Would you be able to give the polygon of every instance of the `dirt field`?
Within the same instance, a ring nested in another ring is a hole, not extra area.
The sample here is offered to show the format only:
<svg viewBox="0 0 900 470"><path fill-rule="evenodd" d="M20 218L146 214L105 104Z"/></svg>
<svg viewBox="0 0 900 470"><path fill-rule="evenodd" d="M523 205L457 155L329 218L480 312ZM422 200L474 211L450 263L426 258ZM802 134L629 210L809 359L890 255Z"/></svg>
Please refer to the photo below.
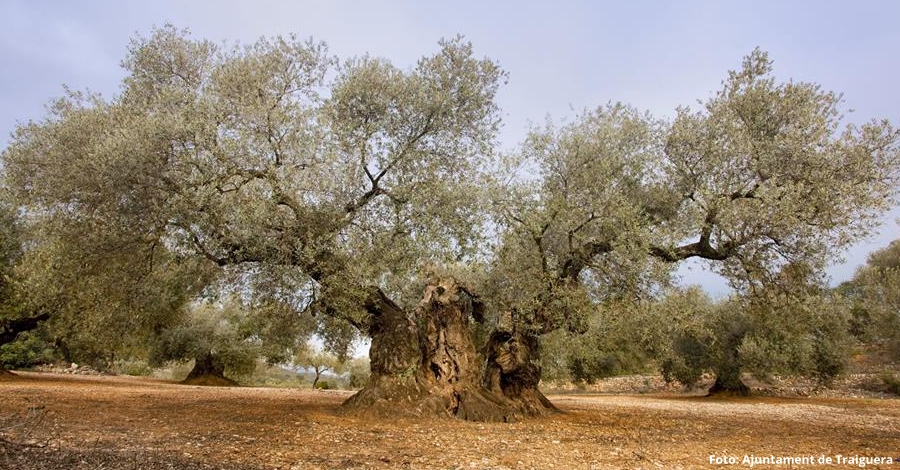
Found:
<svg viewBox="0 0 900 470"><path fill-rule="evenodd" d="M835 455L900 458L900 400L800 398L714 399L672 396L551 395L564 414L512 424L469 423L452 420L370 420L339 415L338 406L348 394L344 392L254 388L203 388L128 377L88 377L18 372L18 377L0 381L0 469L304 469L309 468L536 469L677 468L750 468L741 462L746 454L758 457L831 457L833 464L793 465L793 468L861 468L857 461L834 462ZM737 460L734 465L710 465L710 455ZM880 465L869 462L864 468L900 468L900 464ZM757 464L752 468L789 468L785 465Z"/></svg>

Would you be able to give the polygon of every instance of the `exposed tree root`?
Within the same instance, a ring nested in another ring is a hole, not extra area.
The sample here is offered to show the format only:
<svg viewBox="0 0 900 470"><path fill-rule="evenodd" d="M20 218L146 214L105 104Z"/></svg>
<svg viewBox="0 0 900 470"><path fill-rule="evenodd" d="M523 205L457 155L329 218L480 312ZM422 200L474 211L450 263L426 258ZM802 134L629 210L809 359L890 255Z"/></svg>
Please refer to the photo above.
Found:
<svg viewBox="0 0 900 470"><path fill-rule="evenodd" d="M207 386L239 386L238 383L226 377L211 374L202 375L193 377L189 377L179 383L186 385Z"/></svg>

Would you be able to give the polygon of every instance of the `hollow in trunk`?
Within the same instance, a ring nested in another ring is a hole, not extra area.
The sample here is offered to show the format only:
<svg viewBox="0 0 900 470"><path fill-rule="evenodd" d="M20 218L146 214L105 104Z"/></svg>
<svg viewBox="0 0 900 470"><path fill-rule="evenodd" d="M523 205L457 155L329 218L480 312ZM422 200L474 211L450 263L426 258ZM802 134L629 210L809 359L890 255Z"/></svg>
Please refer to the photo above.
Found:
<svg viewBox="0 0 900 470"><path fill-rule="evenodd" d="M542 415L556 410L537 388L540 375L537 338L524 337L510 332L494 332L480 352L473 339L474 322L482 322L484 306L476 296L452 279L431 282L426 288L421 303L411 312L405 311L379 291L366 304L372 318L369 335L372 339L370 351L371 374L368 384L345 402L344 408L350 412L380 415L447 416L476 421L513 421L525 416Z"/></svg>

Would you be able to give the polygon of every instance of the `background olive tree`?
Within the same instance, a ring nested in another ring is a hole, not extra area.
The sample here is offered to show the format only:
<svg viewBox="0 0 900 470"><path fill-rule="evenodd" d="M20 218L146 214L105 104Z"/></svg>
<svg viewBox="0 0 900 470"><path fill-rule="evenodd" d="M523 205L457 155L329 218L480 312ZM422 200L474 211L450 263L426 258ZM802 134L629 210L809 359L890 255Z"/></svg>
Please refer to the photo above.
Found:
<svg viewBox="0 0 900 470"><path fill-rule="evenodd" d="M40 322L50 317L45 312L31 312L26 310L21 299L21 292L16 292L15 268L24 251L21 225L16 213L16 207L5 192L0 192L0 373L8 367L12 368L29 364L40 357L42 347L40 339L34 336L25 339L17 345L12 344L21 334L36 330Z"/></svg>
<svg viewBox="0 0 900 470"><path fill-rule="evenodd" d="M185 306L184 313L179 322L168 326L150 341L149 363L153 366L159 367L170 361L182 362L193 361L193 366L185 379L185 383L222 385L234 385L238 381L247 379L254 371L260 361L264 359L271 364L285 363L313 332L311 322L297 321L284 322L284 310L278 305L253 305L233 295L222 298L211 298L193 302Z"/></svg>
<svg viewBox="0 0 900 470"><path fill-rule="evenodd" d="M319 383L323 374L328 373L338 375L343 373L347 362L342 360L335 354L311 345L304 350L298 353L293 360L294 365L308 369L314 374L311 386L314 389L319 388Z"/></svg>
<svg viewBox="0 0 900 470"><path fill-rule="evenodd" d="M813 377L824 385L845 370L853 342L848 327L850 305L843 297L832 292L804 265L786 265L776 277L775 282L751 294L737 295L715 302L697 288L674 291L647 309L650 341L646 343L651 356L657 361L665 378L689 385L697 383L705 372L713 374L716 380L709 393L721 391L746 393L750 390L742 381L743 373L751 373L760 380L768 380L772 375Z"/></svg>
<svg viewBox="0 0 900 470"><path fill-rule="evenodd" d="M900 241L893 241L890 245L871 254L865 266L859 268L853 278L836 289L853 301L853 315L851 319L852 331L863 343L871 345L891 359L900 359Z"/></svg>

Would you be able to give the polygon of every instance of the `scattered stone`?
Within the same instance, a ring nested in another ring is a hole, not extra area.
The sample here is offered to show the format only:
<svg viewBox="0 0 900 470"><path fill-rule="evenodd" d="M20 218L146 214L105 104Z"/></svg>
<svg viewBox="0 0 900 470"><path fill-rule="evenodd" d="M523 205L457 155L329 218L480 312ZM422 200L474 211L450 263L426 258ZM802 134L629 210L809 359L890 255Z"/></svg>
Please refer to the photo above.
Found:
<svg viewBox="0 0 900 470"><path fill-rule="evenodd" d="M34 368L35 371L39 372L63 374L92 376L111 375L113 374L99 371L87 365L80 365L76 363L72 363L67 366L63 365L41 365Z"/></svg>

